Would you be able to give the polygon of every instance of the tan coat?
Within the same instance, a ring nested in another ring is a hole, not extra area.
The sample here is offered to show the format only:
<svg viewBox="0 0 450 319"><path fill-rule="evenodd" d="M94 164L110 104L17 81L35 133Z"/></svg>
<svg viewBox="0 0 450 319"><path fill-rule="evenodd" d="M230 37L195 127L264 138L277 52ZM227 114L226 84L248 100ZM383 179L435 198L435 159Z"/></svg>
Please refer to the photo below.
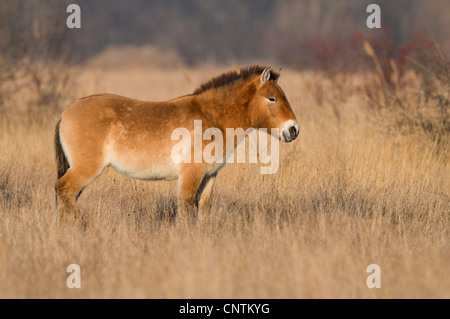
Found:
<svg viewBox="0 0 450 319"><path fill-rule="evenodd" d="M110 94L98 94L79 99L65 109L56 127L55 141L58 170L58 180L55 186L62 219L66 218L67 214L79 215L76 200L82 190L98 176L108 166L114 167L118 172L129 177L146 180L170 180L179 179L178 204L180 217L195 213L198 206L202 209L210 197L216 173L224 164L188 163L175 163L171 157L171 150L177 142L171 139L171 132L177 128L186 128L191 131L193 137L194 120L202 120L202 130L213 127L225 132L226 128L279 128L281 132L280 137L282 141L288 142L296 138L299 132L295 116L281 88L276 83L279 75L268 68L255 66L243 69L239 72L229 72L215 78L199 87L193 94L184 96L166 102L145 102ZM203 147L210 141L203 141Z"/></svg>

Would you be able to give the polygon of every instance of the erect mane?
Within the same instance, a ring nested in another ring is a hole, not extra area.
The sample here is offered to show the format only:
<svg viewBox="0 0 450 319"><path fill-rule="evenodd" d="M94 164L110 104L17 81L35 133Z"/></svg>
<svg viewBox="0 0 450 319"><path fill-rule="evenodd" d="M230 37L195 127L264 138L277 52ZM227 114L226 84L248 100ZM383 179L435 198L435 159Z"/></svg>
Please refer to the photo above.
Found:
<svg viewBox="0 0 450 319"><path fill-rule="evenodd" d="M266 68L266 67L255 65L253 66L245 67L240 69L239 72L231 71L225 72L200 85L194 92L193 95L198 95L203 93L211 89L217 89L229 85L236 83L239 80L245 80L255 75L261 75ZM270 80L277 80L279 76L279 73L272 70L270 72Z"/></svg>

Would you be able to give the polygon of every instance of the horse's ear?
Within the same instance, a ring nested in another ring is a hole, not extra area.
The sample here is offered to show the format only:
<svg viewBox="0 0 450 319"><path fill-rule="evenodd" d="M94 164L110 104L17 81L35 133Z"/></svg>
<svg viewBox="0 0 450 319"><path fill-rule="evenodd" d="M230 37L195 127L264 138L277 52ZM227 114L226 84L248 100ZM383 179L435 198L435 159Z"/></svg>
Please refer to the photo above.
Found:
<svg viewBox="0 0 450 319"><path fill-rule="evenodd" d="M282 68L280 68L278 72L278 76L276 76L275 81L277 84L278 82L278 80L281 74Z"/></svg>
<svg viewBox="0 0 450 319"><path fill-rule="evenodd" d="M268 67L265 69L264 70L261 75L261 86L263 85L270 80L271 74L271 69L272 68Z"/></svg>

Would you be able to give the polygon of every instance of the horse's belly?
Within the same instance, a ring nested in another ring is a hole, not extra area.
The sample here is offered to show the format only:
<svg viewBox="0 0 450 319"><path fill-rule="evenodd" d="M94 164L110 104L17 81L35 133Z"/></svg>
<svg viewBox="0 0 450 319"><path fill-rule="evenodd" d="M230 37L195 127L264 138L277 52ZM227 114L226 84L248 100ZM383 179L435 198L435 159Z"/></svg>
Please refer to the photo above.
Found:
<svg viewBox="0 0 450 319"><path fill-rule="evenodd" d="M146 154L135 154L131 153L125 154L115 154L111 154L109 164L120 173L128 177L144 180L173 180L178 179L179 173L178 165L171 160L171 158L162 157L158 157L153 154L152 155Z"/></svg>

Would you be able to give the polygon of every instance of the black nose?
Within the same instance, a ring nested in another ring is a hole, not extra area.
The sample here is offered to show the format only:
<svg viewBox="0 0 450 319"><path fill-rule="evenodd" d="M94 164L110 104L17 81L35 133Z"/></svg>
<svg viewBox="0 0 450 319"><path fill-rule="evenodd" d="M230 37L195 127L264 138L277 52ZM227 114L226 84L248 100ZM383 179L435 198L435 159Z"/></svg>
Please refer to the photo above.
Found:
<svg viewBox="0 0 450 319"><path fill-rule="evenodd" d="M293 138L297 137L298 133L298 131L296 127L295 126L291 126L289 129L289 131L291 138Z"/></svg>

